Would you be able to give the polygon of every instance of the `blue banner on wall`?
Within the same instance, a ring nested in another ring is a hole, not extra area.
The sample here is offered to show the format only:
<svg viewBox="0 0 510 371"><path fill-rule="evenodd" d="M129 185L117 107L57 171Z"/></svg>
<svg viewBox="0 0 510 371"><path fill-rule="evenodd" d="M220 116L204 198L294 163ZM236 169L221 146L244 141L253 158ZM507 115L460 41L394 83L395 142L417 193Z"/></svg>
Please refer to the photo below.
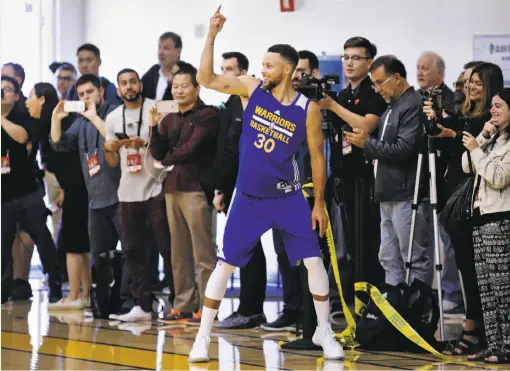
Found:
<svg viewBox="0 0 510 371"><path fill-rule="evenodd" d="M510 34L501 34L499 35L474 35L473 42L473 52L474 60L479 60L497 64L502 69L505 86L510 87Z"/></svg>

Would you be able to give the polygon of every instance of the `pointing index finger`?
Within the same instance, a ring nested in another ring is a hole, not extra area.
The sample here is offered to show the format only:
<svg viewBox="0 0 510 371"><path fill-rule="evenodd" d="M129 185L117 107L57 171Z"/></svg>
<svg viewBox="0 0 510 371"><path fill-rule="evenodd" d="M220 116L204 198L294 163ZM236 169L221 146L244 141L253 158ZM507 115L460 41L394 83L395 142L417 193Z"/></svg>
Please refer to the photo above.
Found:
<svg viewBox="0 0 510 371"><path fill-rule="evenodd" d="M215 14L219 14L221 9L221 5L220 4L218 8L215 13Z"/></svg>

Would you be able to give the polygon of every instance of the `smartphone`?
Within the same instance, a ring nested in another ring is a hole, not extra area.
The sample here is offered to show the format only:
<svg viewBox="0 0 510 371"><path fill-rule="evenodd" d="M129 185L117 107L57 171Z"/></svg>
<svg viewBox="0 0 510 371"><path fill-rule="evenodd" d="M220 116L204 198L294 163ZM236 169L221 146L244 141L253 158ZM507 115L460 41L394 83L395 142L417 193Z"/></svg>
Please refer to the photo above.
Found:
<svg viewBox="0 0 510 371"><path fill-rule="evenodd" d="M81 101L66 101L64 104L64 111L68 113L75 112L84 112L85 110L85 103Z"/></svg>
<svg viewBox="0 0 510 371"><path fill-rule="evenodd" d="M157 111L160 113L178 113L179 109L178 102L174 100L164 100L162 101L157 101L156 104Z"/></svg>
<svg viewBox="0 0 510 371"><path fill-rule="evenodd" d="M121 140L129 139L129 136L126 134L122 132L116 132L115 134L118 139Z"/></svg>

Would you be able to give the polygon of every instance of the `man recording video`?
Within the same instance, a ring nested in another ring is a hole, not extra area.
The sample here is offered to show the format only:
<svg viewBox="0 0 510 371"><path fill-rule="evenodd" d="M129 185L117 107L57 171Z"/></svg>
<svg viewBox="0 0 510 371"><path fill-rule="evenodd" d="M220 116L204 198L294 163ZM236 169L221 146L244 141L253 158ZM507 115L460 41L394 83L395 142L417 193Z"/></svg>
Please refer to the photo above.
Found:
<svg viewBox="0 0 510 371"><path fill-rule="evenodd" d="M352 131L352 127L358 127L369 133L376 133L378 119L386 109L386 104L383 98L372 89L368 73L373 60L377 53L377 48L368 40L362 37L352 37L344 43L343 67L345 75L349 81L348 87L340 92L336 100L326 95L320 102L322 109L330 110L334 113L332 123L336 134L332 143L331 165L335 184L335 199L344 203L346 219L342 225L339 207L332 207L333 230L343 226L347 227L343 234L350 232L346 240L346 251L338 251L339 264L343 275L347 272L352 272L351 260L358 256L356 280L367 280L377 283L377 269L381 270L377 256L379 245L378 227L379 223L379 208L369 199L373 185L372 164L366 161L362 149L351 144L343 135L343 131ZM347 299L353 300L353 277L352 273L341 279L349 282L346 291ZM338 248L341 245L336 237ZM357 209L356 204L361 205Z"/></svg>

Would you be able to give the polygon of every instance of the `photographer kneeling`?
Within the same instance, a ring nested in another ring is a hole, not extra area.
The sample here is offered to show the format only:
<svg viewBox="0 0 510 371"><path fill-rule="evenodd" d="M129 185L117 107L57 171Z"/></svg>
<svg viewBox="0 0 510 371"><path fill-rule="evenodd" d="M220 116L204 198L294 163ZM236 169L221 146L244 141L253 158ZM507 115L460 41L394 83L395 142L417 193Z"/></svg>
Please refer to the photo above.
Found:
<svg viewBox="0 0 510 371"><path fill-rule="evenodd" d="M432 126L428 133L437 138L445 138L437 142L438 148L448 160L447 170L445 177L445 188L446 198L450 197L469 175L464 173L462 167L462 155L465 150L462 141L462 132L467 131L476 137L482 130L483 126L491 118L490 111L491 99L503 86L503 78L501 70L498 66L490 63L483 63L474 68L471 73L465 100L459 112L452 116L439 118L433 107L431 101L425 102L423 110L431 121L439 122ZM450 237L455 253L455 257L457 265L462 274L466 299L466 319L461 337L446 350L446 354L461 355L468 355L480 352L483 348L483 338L484 334L479 290L476 281L471 221L449 221L444 226Z"/></svg>

